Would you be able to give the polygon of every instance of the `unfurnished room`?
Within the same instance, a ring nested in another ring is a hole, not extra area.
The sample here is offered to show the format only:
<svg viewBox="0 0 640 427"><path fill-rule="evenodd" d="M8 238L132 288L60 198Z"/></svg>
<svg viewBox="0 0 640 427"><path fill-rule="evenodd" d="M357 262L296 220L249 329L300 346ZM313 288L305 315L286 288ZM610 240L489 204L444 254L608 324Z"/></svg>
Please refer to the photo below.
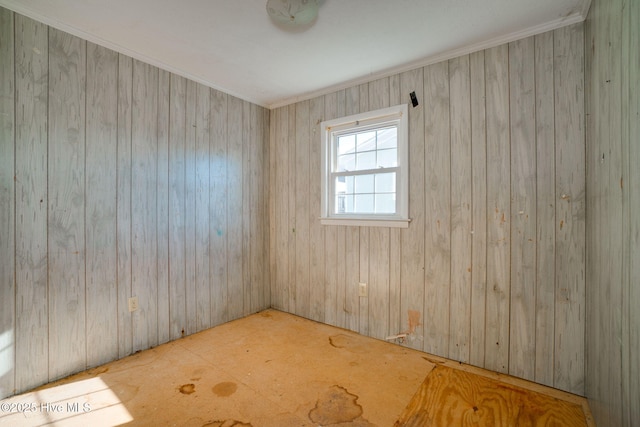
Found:
<svg viewBox="0 0 640 427"><path fill-rule="evenodd" d="M0 426L387 426L559 426L640 427L640 0L188 0L0 0Z"/></svg>

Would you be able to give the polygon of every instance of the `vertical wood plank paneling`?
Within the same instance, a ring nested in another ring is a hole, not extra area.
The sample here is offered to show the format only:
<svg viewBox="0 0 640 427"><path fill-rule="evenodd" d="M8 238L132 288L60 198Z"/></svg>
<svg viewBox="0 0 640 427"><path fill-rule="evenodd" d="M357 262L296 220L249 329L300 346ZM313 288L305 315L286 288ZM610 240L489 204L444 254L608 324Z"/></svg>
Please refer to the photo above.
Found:
<svg viewBox="0 0 640 427"><path fill-rule="evenodd" d="M218 325L228 320L228 279L227 252L226 248L228 224L227 215L228 210L227 205L228 171L227 148L227 94L211 89L211 98L210 102L211 112L210 122L211 164L210 170L211 178L210 198L211 238L211 253L210 268L212 273L211 298L211 319L212 325Z"/></svg>
<svg viewBox="0 0 640 427"><path fill-rule="evenodd" d="M509 313L510 289L509 285L510 253L509 231L510 227L510 193L504 190L510 188L510 165L509 116L508 45L502 45L485 51L487 158L487 207L488 211L487 238L487 279L485 368L504 373L509 371Z"/></svg>
<svg viewBox="0 0 640 427"><path fill-rule="evenodd" d="M196 87L196 112L195 123L196 137L195 156L196 160L195 171L195 205L196 279L196 304L195 308L196 326L196 332L211 327L210 286L210 258L209 247L210 237L209 228L210 170L209 124L210 114L210 89L199 83Z"/></svg>
<svg viewBox="0 0 640 427"><path fill-rule="evenodd" d="M449 354L449 325L451 265L451 219L450 203L451 167L449 84L449 65L447 61L425 67L424 72L424 106L429 111L425 115L424 141L425 147L420 159L424 159L424 201L418 206L423 206L425 226L424 241L425 292L424 299L425 311L424 350L430 353L445 356ZM417 250L404 245L405 236L403 236L403 263L406 262L404 253ZM411 194L419 190L415 188L410 190ZM412 170L420 166L411 164ZM403 270L403 293L405 281Z"/></svg>
<svg viewBox="0 0 640 427"><path fill-rule="evenodd" d="M230 319L229 312L235 317L270 305L269 280L262 277L271 270L263 258L270 253L267 211L270 182L265 156L269 156L269 111L236 99L229 118L226 95L158 69L0 8L0 178L0 247L14 255L0 257L0 276L5 283L0 294L1 307L0 398L43 384L48 380L124 356ZM139 308L130 314L127 299L138 296ZM229 299L228 280L230 275L234 292Z"/></svg>
<svg viewBox="0 0 640 427"><path fill-rule="evenodd" d="M640 76L640 55L638 51L640 7L637 1L593 1L586 24L585 80L587 155L586 182L586 288L587 292L586 391L595 420L599 426L634 426L640 417L640 407L636 404L640 399L638 361L640 320L636 308L640 304L638 268L638 188L640 184L637 173L640 106L638 87ZM558 200L557 222L575 213L575 195L566 192L566 196L573 196L571 203ZM577 61L570 47L556 44L556 54L565 54L562 58L556 57L556 67ZM555 304L567 311L555 321L567 321L573 314L571 288L563 303L558 296ZM566 235L563 227L558 251L572 245L576 217ZM575 95L567 88L575 83L567 72L559 88L560 96ZM570 26L564 32L556 31L556 38L562 35L572 40L577 37ZM570 178L565 172L556 187L571 185ZM567 272L559 271L556 278L572 284ZM566 137L576 131L574 123L571 128L562 130L559 136ZM559 332L572 333L564 324ZM568 155L568 147L556 154ZM562 159L562 164L571 163L571 159ZM561 364L556 361L556 376ZM564 355L566 343L562 341Z"/></svg>
<svg viewBox="0 0 640 427"><path fill-rule="evenodd" d="M535 374L535 360L530 355L535 354L536 294L536 203L536 163L535 110L534 39L530 37L509 44L509 71L511 162L511 256L510 279L511 283L509 359L509 373L520 378L533 379Z"/></svg>
<svg viewBox="0 0 640 427"><path fill-rule="evenodd" d="M555 208L556 204L555 193L554 85L553 62L553 32L548 32L535 37L535 51L536 145L536 216L537 223L536 250L536 265L535 344L535 381L549 386L553 384L555 311L554 307L555 295Z"/></svg>
<svg viewBox="0 0 640 427"><path fill-rule="evenodd" d="M139 309L133 312L133 351L144 349L157 344L157 212L157 110L158 69L134 59L133 66L132 154L132 194L131 198L132 236L132 295L138 297Z"/></svg>
<svg viewBox="0 0 640 427"><path fill-rule="evenodd" d="M368 295L368 317L369 335L376 338L383 339L389 335L389 279L390 245L389 228L377 227L369 227L369 257L370 261ZM389 78L385 78L369 83L369 110L372 111L390 106L390 99Z"/></svg>
<svg viewBox="0 0 640 427"><path fill-rule="evenodd" d="M17 14L15 20L16 114L15 133L16 237L16 360L21 362L15 368L15 388L19 391L28 389L48 380L48 339L47 228L47 161L48 37L47 27Z"/></svg>
<svg viewBox="0 0 640 427"><path fill-rule="evenodd" d="M415 349L426 350L425 329L426 314L425 269L426 228L425 224L426 216L425 212L426 202L424 187L426 181L425 168L425 159L428 152L424 144L429 144L426 139L425 103L409 109L409 215L411 222L408 229L402 229L402 244L403 264L401 274L401 321L410 333L407 345ZM424 89L425 85L423 69L418 69L400 74L400 92L404 100L413 90L420 97L425 93Z"/></svg>
<svg viewBox="0 0 640 427"><path fill-rule="evenodd" d="M241 315L247 315L251 313L251 259L252 251L250 239L251 204L251 179L250 181L251 167L250 145L251 139L251 111L250 102L242 101L242 180L241 184L242 188L242 220L241 224L242 234L242 302Z"/></svg>
<svg viewBox="0 0 640 427"><path fill-rule="evenodd" d="M369 265L370 261L369 257L370 227L360 227L359 240L359 282L368 284L369 280ZM359 297L359 307L358 311L359 315L358 328L358 332L364 335L369 335L368 314L368 297ZM364 112L369 111L369 85L366 83L358 86L359 92L359 111Z"/></svg>
<svg viewBox="0 0 640 427"><path fill-rule="evenodd" d="M288 128L286 132L287 137L285 141L287 152L288 150L287 180L285 186L281 187L284 191L286 195L287 211L288 218L285 230L286 234L287 260L286 286L288 293L288 301L285 302L290 309L295 309L296 303L296 288L295 284L296 268L296 247L295 242L296 212L295 206L296 202L295 183L297 170L296 159L296 143L295 139L296 135L295 127L296 121L296 114L295 103L288 106L286 111Z"/></svg>
<svg viewBox="0 0 640 427"><path fill-rule="evenodd" d="M409 345L502 372L513 372L528 378L552 378L557 343L552 335L559 317L553 301L558 264L552 260L556 249L556 127L565 125L557 116L554 95L553 32L513 43L497 47L311 99L309 103L309 120L312 136L309 154L309 279L298 273L302 263L296 261L296 292L310 292L309 316L378 337L409 331ZM319 175L318 137L313 130L320 120L335 115L348 115L398 103L414 89L422 105L410 111L411 223L408 230L361 227L319 227L323 232L313 231L319 202L319 183L310 178ZM272 130L271 145L276 150L284 128L289 135L296 131L297 150L300 146L299 103L294 114L285 106L272 116L280 125ZM272 194L272 220L286 222L274 228L285 229L299 223L301 203L296 203L295 219L284 220L279 213L292 210L290 201ZM282 169L292 169L291 158L273 154L270 160L274 176L300 177L299 170L283 173ZM369 283L369 297L357 297L356 282ZM274 286L273 298L290 298ZM571 107L581 111L580 102L569 98ZM281 257L273 255L273 265L282 268ZM271 250L279 250L277 237L271 243ZM317 306L322 314L312 314ZM583 71L575 69L579 79ZM289 252L292 245L282 245Z"/></svg>
<svg viewBox="0 0 640 427"><path fill-rule="evenodd" d="M403 326L401 322L401 285L402 255L401 250L402 246L401 237L401 229L397 228L391 228L389 238L389 325L388 335L395 335L401 333ZM401 104L402 95L400 85L400 76L397 74L389 77L390 105L392 106Z"/></svg>
<svg viewBox="0 0 640 427"><path fill-rule="evenodd" d="M196 232L196 172L197 156L196 149L197 83L188 79L186 83L185 162L185 280L185 305L186 315L185 334L189 335L197 331L197 323L196 308L197 304L196 285L196 265L197 261L196 256L197 237Z"/></svg>
<svg viewBox="0 0 640 427"><path fill-rule="evenodd" d="M170 195L169 178L170 100L170 83L171 77L170 73L164 70L159 70L158 81L158 160L157 189L158 187L157 214L158 221L157 226L158 239L157 246L157 256L158 260L157 273L158 287L157 302L158 322L157 327L159 344L165 343L170 340L171 330L170 300L169 241L169 199Z"/></svg>
<svg viewBox="0 0 640 427"><path fill-rule="evenodd" d="M86 367L86 347L85 228L85 127L86 41L54 29L49 29L48 175L48 220L47 224L49 303L49 380L56 379Z"/></svg>
<svg viewBox="0 0 640 427"><path fill-rule="evenodd" d="M631 83L629 77L634 67L628 62L631 55L629 43L630 23L628 17L632 15L630 2L623 2L623 8L626 12L622 18L620 51L621 109L621 152L620 185L622 192L622 228L620 236L622 244L621 251L622 262L621 281L621 345L622 350L621 359L622 382L621 386L622 425L629 426L634 419L630 418L631 406L629 391L631 380L625 373L630 371L630 332L629 327L630 311L636 309L629 306L630 290L630 240L623 237L628 236L630 231L630 205L629 188L630 178L629 174L630 170L629 158L630 152L629 146L630 126L629 120L630 102L629 96ZM637 21L631 25L637 26ZM634 407L637 400L633 400Z"/></svg>
<svg viewBox="0 0 640 427"><path fill-rule="evenodd" d="M243 189L242 185L243 175L242 167L243 145L243 131L239 124L243 123L243 101L234 97L228 97L228 123L227 127L228 149L228 176L227 187L228 211L227 215L228 221L227 225L228 279L228 307L229 319L237 319L243 315L243 282L242 225L242 217Z"/></svg>
<svg viewBox="0 0 640 427"><path fill-rule="evenodd" d="M640 172L636 166L640 164L640 133L640 50L635 48L640 37L640 26L634 24L640 21L640 1L630 2L629 23L628 78L629 82L629 109L624 115L628 117L629 129L629 138L628 142L629 154L629 177L628 181L629 209L629 231L627 235L630 239L629 248L629 282L625 285L629 287L628 311L629 315L628 326L630 334L628 349L629 354L628 375L630 382L627 400L629 409L628 420L640 420L640 406L632 403L640 401L640 345L640 313L636 308L640 306L640 263L633 261L640 259Z"/></svg>
<svg viewBox="0 0 640 427"><path fill-rule="evenodd" d="M338 227L325 226L325 249L324 247L325 255L325 307L324 322L330 325L337 326L337 265L339 261L337 255L337 231ZM335 92L324 96L324 120L330 120L337 117L337 94Z"/></svg>
<svg viewBox="0 0 640 427"><path fill-rule="evenodd" d="M15 156L15 85L14 18L13 12L0 7L0 251L3 255L0 259L0 324L0 398L12 394L15 388L15 335L16 331L15 318L16 291L15 286L15 251L16 247L15 234L16 227L15 218L15 181L16 171L14 166Z"/></svg>
<svg viewBox="0 0 640 427"><path fill-rule="evenodd" d="M359 251L360 231L361 227L347 227L345 233L345 298L344 303L345 321L345 328L354 331L359 331L359 325L360 299L358 291L358 286L360 270L359 263ZM355 86L345 90L345 115L352 115L360 112L360 92L359 87Z"/></svg>
<svg viewBox="0 0 640 427"><path fill-rule="evenodd" d="M265 216L261 219L262 231L262 243L264 251L264 264L261 283L261 290L265 307L271 307L271 256L272 250L270 237L272 220L271 211L272 204L271 199L272 178L271 171L272 170L270 161L272 151L270 146L272 125L271 122L271 112L266 108L262 110L263 120L261 147L263 154L263 170L260 178L262 182L263 210Z"/></svg>
<svg viewBox="0 0 640 427"><path fill-rule="evenodd" d="M618 14L609 14L607 8L614 3L608 2L594 1L589 14L589 20L592 37L588 44L592 47L586 50L590 55L589 68L591 77L587 100L587 113L591 123L587 133L588 138L587 142L589 155L587 187L590 200L587 215L590 219L588 240L589 270L587 277L593 281L587 284L589 290L591 303L587 310L589 323L586 330L594 332L589 334L590 342L587 354L589 365L587 372L592 411L596 420L614 425L620 425L619 406L621 399L612 400L618 396L608 388L610 373L610 369L615 369L615 364L610 363L610 355L617 359L612 343L612 336L610 312L610 281L609 242L606 226L609 216L608 205L609 147L608 79L610 80L608 51L609 47L608 29L611 24L608 20Z"/></svg>
<svg viewBox="0 0 640 427"><path fill-rule="evenodd" d="M470 302L471 306L471 318L469 363L476 366L484 366L485 356L485 328L487 279L486 275L487 255L486 249L487 229L487 157L485 93L485 67L484 52L480 51L470 55L470 81L472 166L471 164L472 178L471 184L472 204L472 229L471 292Z"/></svg>
<svg viewBox="0 0 640 427"><path fill-rule="evenodd" d="M554 70L556 123L563 123L555 126L556 150L556 198L557 202L556 217L556 261L564 268L556 270L556 330L554 386L579 394L584 394L584 386L585 276L585 174L584 117L582 108L584 101L583 60L583 26L578 24L556 30L554 40L555 66ZM620 177L618 173L614 180L614 188L620 189ZM620 279L612 271L612 280Z"/></svg>
<svg viewBox="0 0 640 427"><path fill-rule="evenodd" d="M288 280L289 269L288 258L288 197L287 193L284 189L288 188L288 169L289 165L288 156L288 107L283 107L278 109L275 116L276 122L276 145L274 148L276 158L279 159L275 173L275 181L276 185L275 194L276 199L275 226L275 281L274 286L276 290L276 296L273 306L280 309L288 310L289 297Z"/></svg>
<svg viewBox="0 0 640 427"><path fill-rule="evenodd" d="M117 95L118 99L117 146L117 178L116 201L117 207L116 230L117 252L118 338L118 357L123 357L133 352L132 341L132 318L128 308L128 299L132 294L132 223L131 219L132 175L132 133L132 108L133 60L123 55L118 55L118 80Z"/></svg>
<svg viewBox="0 0 640 427"><path fill-rule="evenodd" d="M338 226L336 236L336 251L338 262L336 266L337 283L336 292L336 326L344 328L346 324L346 318L344 309L347 289L346 278L346 271L347 267L345 262L346 248L346 226ZM346 90L341 90L337 92L336 113L336 117L344 117L346 106Z"/></svg>
<svg viewBox="0 0 640 427"><path fill-rule="evenodd" d="M250 240L252 245L251 258L251 312L255 312L269 307L265 302L264 287L269 283L265 274L265 258L269 248L265 246L265 220L268 216L265 202L268 198L263 186L265 173L268 169L268 161L265 157L263 148L265 123L265 109L251 104L251 117L250 174L251 196L250 204L251 218Z"/></svg>
<svg viewBox="0 0 640 427"><path fill-rule="evenodd" d="M319 221L320 212L321 188L319 179L310 180L309 190L310 202L310 209L308 215L310 219L310 297L310 318L317 321L324 321L324 291L325 287L324 270L325 261L324 244L324 228ZM320 123L324 120L324 97L318 97L310 100L310 115L309 120L310 132L309 177L320 177L321 151ZM280 188L276 180L275 187ZM280 158L276 152L276 159ZM272 122L271 126L276 125Z"/></svg>
<svg viewBox="0 0 640 427"><path fill-rule="evenodd" d="M296 294L295 314L308 318L310 314L310 290L308 286L310 279L310 216L308 215L310 203L309 189L311 177L309 171L310 135L310 105L309 100L296 104L295 140L296 144L296 164L301 166L296 171L295 189L296 199L296 225L295 230L296 274L295 280Z"/></svg>
<svg viewBox="0 0 640 427"><path fill-rule="evenodd" d="M184 336L186 325L186 272L185 268L186 238L185 158L186 100L186 79L171 73L170 80L170 95L169 154L169 210L168 214L169 254L169 306L170 320L169 333L172 340Z"/></svg>
<svg viewBox="0 0 640 427"><path fill-rule="evenodd" d="M468 363L470 356L471 300L468 296L472 294L471 278L472 262L472 155L470 87L470 60L468 55L449 60L450 114L451 136L450 190L451 234L451 273L449 323L449 358Z"/></svg>
<svg viewBox="0 0 640 427"><path fill-rule="evenodd" d="M117 275L116 219L117 213L117 121L118 112L117 92L112 89L117 86L118 70L118 56L115 52L87 42L86 142L86 310L93 315L87 317L86 335L87 339L87 366L97 366L118 357L118 330L112 326L113 320L118 318L118 314Z"/></svg>

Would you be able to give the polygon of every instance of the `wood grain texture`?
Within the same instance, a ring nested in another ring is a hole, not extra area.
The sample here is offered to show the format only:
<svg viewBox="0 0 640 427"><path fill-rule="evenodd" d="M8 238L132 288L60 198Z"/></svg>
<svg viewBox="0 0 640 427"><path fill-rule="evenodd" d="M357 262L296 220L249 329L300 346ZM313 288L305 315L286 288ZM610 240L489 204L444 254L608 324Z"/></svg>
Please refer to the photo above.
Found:
<svg viewBox="0 0 640 427"><path fill-rule="evenodd" d="M295 178L288 180L282 189L286 194L287 212L288 216L286 232L286 244L288 252L286 255L287 261L287 274L286 287L288 291L288 299L287 303L288 307L295 307L296 303L296 287L294 282L296 273L296 258L297 254L295 248L296 206L295 179L298 167L296 163L296 133L295 129L296 119L295 103L288 106L288 124L286 146L288 153L288 172L289 176Z"/></svg>
<svg viewBox="0 0 640 427"><path fill-rule="evenodd" d="M18 359L11 356L11 366L15 373L15 388L20 390L47 379L46 352L47 340L47 307L46 294L47 290L46 253L46 153L47 55L48 41L46 27L26 18L15 15L15 60L3 57L3 65L15 64L15 124L10 124L15 130L15 141L11 141L11 147L15 147L15 169L3 170L3 174L10 173L11 181L15 183L15 312L15 331L15 354L25 354L21 364L14 367L12 361ZM3 9L3 23L6 22L7 11ZM4 36L11 25L3 28ZM2 53L7 54L4 40ZM3 392L12 393L12 389ZM9 166L3 162L2 167Z"/></svg>
<svg viewBox="0 0 640 427"><path fill-rule="evenodd" d="M164 70L159 70L158 81L158 116L157 120L158 148L157 165L158 163L157 182L158 199L157 204L157 227L158 233L157 252L158 262L157 273L158 289L157 302L158 320L157 327L159 344L166 343L171 339L170 292L169 247L169 193L169 168L170 164L169 153L170 123L171 73Z"/></svg>
<svg viewBox="0 0 640 427"><path fill-rule="evenodd" d="M503 372L510 372L555 386L557 356L569 365L576 354L557 354L561 344L555 336L561 316L556 304L557 275L580 275L579 263L565 268L555 261L559 243L557 231L557 184L560 174L570 175L572 166L559 171L557 133L572 127L566 114L558 109L558 66L577 85L584 77L583 70L569 66L566 55L560 59L554 45L568 43L572 32L552 32L366 83L309 100L310 145L309 158L309 226L309 248L297 246L309 254L309 282L299 281L307 276L296 273L296 294L310 292L310 317L381 338L411 331L405 344ZM320 138L312 132L323 114L353 114L406 102L409 92L416 91L420 105L409 109L411 162L410 215L413 219L407 230L364 227L321 227L316 224L320 202L319 183L319 154ZM295 111L282 107L272 114L288 134L305 134ZM271 167L282 182L298 179L301 169L273 154ZM279 212L291 212L291 203L273 192L271 221L284 221ZM287 271L306 269L306 255L296 249L294 258L272 261L278 268L288 261ZM575 144L561 147L563 158L584 158L584 145ZM576 383L563 383L559 387L579 393L584 375L574 370L570 375ZM564 95L563 105L577 112L584 111L579 98ZM299 223L301 204L296 204L295 219L277 226L283 230ZM357 282L369 283L369 297L357 297ZM271 148L280 150L278 130L272 128ZM584 317L572 327L584 330ZM283 298L278 287L274 287L273 298ZM577 178L576 187L585 190L585 182ZM278 240L271 241L271 250L278 250ZM580 55L580 45L573 43L576 55ZM579 279L575 284L584 287Z"/></svg>
<svg viewBox="0 0 640 427"><path fill-rule="evenodd" d="M563 142L556 145L556 223L556 262L564 268L556 270L556 328L554 386L580 394L584 394L584 379L579 373L584 372L585 252L585 202L584 113L581 107L584 103L584 83L583 79L584 55L584 37L582 25L574 25L555 31L554 44L555 63L554 74L556 93L556 123L564 123L556 128L555 139ZM617 173L611 186L619 190L621 177ZM612 280L620 279L612 275Z"/></svg>
<svg viewBox="0 0 640 427"><path fill-rule="evenodd" d="M487 275L487 157L486 112L485 99L486 95L485 74L485 60L484 51L470 54L471 137L472 163L471 167L472 173L471 183L472 205L472 249L471 294L470 298L471 314L469 363L476 366L484 366L485 356L485 330L486 308Z"/></svg>
<svg viewBox="0 0 640 427"><path fill-rule="evenodd" d="M139 309L132 313L133 325L133 351L145 349L158 344L157 319L157 196L157 108L158 86L158 69L134 59L133 64L132 127L132 164L131 183L132 187L131 204L132 254L132 296L138 296Z"/></svg>
<svg viewBox="0 0 640 427"><path fill-rule="evenodd" d="M15 133L14 128L16 99L15 99L14 13L6 9L0 8L0 255L0 308L0 396L10 395L15 388L15 336L16 332L15 317L16 290L15 285L15 264L16 260L15 243L15 182L16 173L14 164L15 158Z"/></svg>
<svg viewBox="0 0 640 427"><path fill-rule="evenodd" d="M425 141L425 106L422 104L414 108L409 108L409 215L411 222L409 228L402 230L402 245L403 261L401 273L401 322L409 334L408 345L413 348L423 350L426 346L425 331L434 325L426 325L425 305L425 236L426 228L425 223L426 217L425 213L426 197L423 191L425 180L425 170L423 166L427 150L421 141ZM425 93L424 70L418 69L400 74L400 93L405 96L414 91L419 95Z"/></svg>
<svg viewBox="0 0 640 427"><path fill-rule="evenodd" d="M0 136L0 176L3 180L0 189L0 248L11 247L12 256L0 256L2 341L0 385L0 398L40 385L48 380L114 359L262 309L269 305L270 268L264 257L270 254L267 211L270 167L264 156L269 154L269 111L240 100L10 12L0 8ZM139 308L130 313L127 300L137 296Z"/></svg>
<svg viewBox="0 0 640 427"><path fill-rule="evenodd" d="M117 85L118 67L118 56L115 52L87 42L86 143L86 300L86 310L95 314L87 318L87 356L86 365L90 367L97 366L118 357L118 329L112 327L111 322L118 317L118 302L117 287L111 285L117 282L117 248L116 239L117 209L117 129L118 112L117 92L112 90Z"/></svg>
<svg viewBox="0 0 640 427"><path fill-rule="evenodd" d="M118 55L118 81L116 90L118 103L117 142L117 187L116 192L117 202L116 234L117 250L117 281L118 315L117 319L118 331L118 357L123 357L132 353L132 319L128 309L128 299L132 294L132 275L131 200L132 143L131 139L133 69L133 60L123 55Z"/></svg>
<svg viewBox="0 0 640 427"><path fill-rule="evenodd" d="M296 212L295 245L297 256L295 265L296 269L295 285L296 289L296 312L305 318L310 316L310 290L307 285L310 281L310 254L309 250L310 240L310 225L311 219L308 214L310 203L309 187L311 179L309 168L310 138L310 105L309 100L296 104L296 124L295 128L296 154L296 164L299 166L296 171L295 191L296 197Z"/></svg>
<svg viewBox="0 0 640 427"><path fill-rule="evenodd" d="M211 327L210 254L209 212L210 196L209 190L210 186L210 146L209 139L210 123L210 89L199 83L196 88L195 147L195 239L196 261L195 265L196 271L195 284L196 306L195 304L196 332Z"/></svg>
<svg viewBox="0 0 640 427"><path fill-rule="evenodd" d="M509 44L509 76L511 163L511 212L510 223L511 247L510 280L511 284L510 307L509 374L526 379L533 379L535 375L535 361L530 354L535 353L536 291L536 154L535 77L534 73L535 63L534 38L530 37Z"/></svg>
<svg viewBox="0 0 640 427"><path fill-rule="evenodd" d="M581 406L575 403L561 400L553 397L471 373L443 366L436 366L429 374L394 426L408 426L423 427L452 425L459 426L538 426L587 426L587 420Z"/></svg>
<svg viewBox="0 0 640 427"><path fill-rule="evenodd" d="M169 325L170 340L182 337L186 328L186 296L185 292L186 274L185 270L186 232L185 166L185 140L186 118L186 79L172 74L170 78L170 99L169 168L169 178L168 199L169 203L168 218L169 252Z"/></svg>
<svg viewBox="0 0 640 427"><path fill-rule="evenodd" d="M424 219L425 223L424 244L425 283L424 287L425 325L425 335L424 350L432 354L449 355L450 292L451 288L451 144L449 63L445 61L424 68L424 106L430 110L424 119L424 157ZM414 251L403 244L403 264L405 251Z"/></svg>
<svg viewBox="0 0 640 427"><path fill-rule="evenodd" d="M487 159L487 207L488 211L487 226L487 281L485 333L485 368L504 373L509 370L509 336L510 290L509 283L510 261L510 195L508 190L510 186L510 161L508 73L508 46L502 45L485 51Z"/></svg>
<svg viewBox="0 0 640 427"><path fill-rule="evenodd" d="M553 52L553 32L548 32L535 37L535 79L536 155L536 205L537 235L536 258L535 323L535 381L549 386L553 385L555 311L555 211L556 207L555 188L555 137L554 96L553 71L554 67Z"/></svg>
<svg viewBox="0 0 640 427"><path fill-rule="evenodd" d="M85 258L86 254L85 239L85 148L86 42L78 38L56 30L49 29L49 41L48 154L47 174L48 178L48 212L47 216L49 332L49 379L52 380L86 368L86 317Z"/></svg>
<svg viewBox="0 0 640 427"><path fill-rule="evenodd" d="M226 136L228 123L228 115L227 111L228 95L212 89L210 104L210 139L211 145L210 186L210 200L211 258L210 262L211 280L211 319L212 325L217 325L229 320L228 307L228 272L226 242L227 238L226 234L228 219L227 199L228 173L227 151L228 149Z"/></svg>
<svg viewBox="0 0 640 427"><path fill-rule="evenodd" d="M586 391L597 424L601 426L635 426L640 415L639 361L638 357L640 320L636 310L640 300L638 266L639 241L638 224L638 190L640 183L637 171L640 106L639 95L640 57L637 46L640 39L637 23L640 16L640 6L637 1L598 1L592 2L584 32L587 48L585 52L586 158L586 262L585 266L587 299L586 370ZM569 228L570 235L563 234L563 246L571 247L573 230ZM566 216L572 214L575 208L566 202L561 213ZM562 182L563 186L570 186L572 177L564 176ZM562 59L572 62L573 54ZM562 46L562 53L570 48ZM572 305L569 300L562 305Z"/></svg>
<svg viewBox="0 0 640 427"><path fill-rule="evenodd" d="M229 220L226 234L227 238L228 286L228 304L229 317L233 319L241 317L243 313L244 296L243 289L243 276L242 213L243 191L242 182L243 178L242 163L243 130L239 124L243 123L243 103L239 98L228 97L228 123L235 123L235 126L227 125L228 150L227 155L229 160L227 187L227 216Z"/></svg>
<svg viewBox="0 0 640 427"><path fill-rule="evenodd" d="M324 321L324 276L325 254L324 235L325 229L318 220L320 213L321 188L319 180L311 180L309 185L310 205L308 215L310 219L310 239L309 243L310 259L310 319L318 321ZM310 133L309 172L311 177L320 177L321 149L320 123L324 120L324 96L310 100L310 114L309 121ZM276 247L272 240L271 244L272 252ZM272 150L278 150L277 146L274 147L272 142ZM273 307L273 298L278 296L274 295L271 302Z"/></svg>
<svg viewBox="0 0 640 427"><path fill-rule="evenodd" d="M449 86L451 131L450 140L451 159L450 164L450 254L450 273L451 277L449 322L449 358L467 363L470 357L470 345L472 277L472 150L471 127L471 104L468 99L470 92L470 57L466 55L449 61Z"/></svg>

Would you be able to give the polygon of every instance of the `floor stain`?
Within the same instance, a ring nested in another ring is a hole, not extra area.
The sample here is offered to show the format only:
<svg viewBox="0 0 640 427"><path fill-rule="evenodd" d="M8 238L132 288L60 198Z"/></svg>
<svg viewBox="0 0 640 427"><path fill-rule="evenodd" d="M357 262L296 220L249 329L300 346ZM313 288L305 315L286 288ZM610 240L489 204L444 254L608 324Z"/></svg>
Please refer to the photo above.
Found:
<svg viewBox="0 0 640 427"><path fill-rule="evenodd" d="M349 392L346 388L336 385L334 385L318 399L314 408L309 411L308 417L314 423L320 425L331 425L347 423L353 423L351 425L365 426L370 425L367 421L362 418L363 410L362 406L357 403L358 396Z"/></svg>
<svg viewBox="0 0 640 427"><path fill-rule="evenodd" d="M179 389L180 393L188 395L194 393L195 391L195 385L191 383L189 384L185 384L179 387Z"/></svg>
<svg viewBox="0 0 640 427"><path fill-rule="evenodd" d="M235 420L228 420L220 421L216 420L218 421L212 421L205 424L204 423L202 427L253 427L252 424L239 421Z"/></svg>
<svg viewBox="0 0 640 427"><path fill-rule="evenodd" d="M87 370L87 374L94 376L98 376L99 375L105 373L109 371L109 367L102 366Z"/></svg>
<svg viewBox="0 0 640 427"><path fill-rule="evenodd" d="M364 346L362 341L348 335L342 334L337 334L329 337L329 341L330 345L336 348L345 349L351 352L356 353L361 353L363 354L369 352L365 344Z"/></svg>
<svg viewBox="0 0 640 427"><path fill-rule="evenodd" d="M237 384L233 382L222 382L215 385L212 389L213 393L214 393L218 396L223 397L227 397L235 393L237 389Z"/></svg>

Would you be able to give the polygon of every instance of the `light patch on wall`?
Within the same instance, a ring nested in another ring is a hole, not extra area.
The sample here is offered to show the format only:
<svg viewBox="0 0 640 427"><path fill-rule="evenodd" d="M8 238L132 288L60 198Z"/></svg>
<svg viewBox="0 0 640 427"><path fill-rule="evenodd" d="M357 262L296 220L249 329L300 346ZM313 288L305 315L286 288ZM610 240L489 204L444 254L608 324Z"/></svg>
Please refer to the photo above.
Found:
<svg viewBox="0 0 640 427"><path fill-rule="evenodd" d="M45 425L112 426L116 426L132 422L133 418L119 398L101 378L92 378L19 395L0 401L2 408L2 414L0 418L0 424L16 426L23 425Z"/></svg>
<svg viewBox="0 0 640 427"><path fill-rule="evenodd" d="M13 349L14 343L13 331L4 331L0 336L0 378L13 371L14 357L13 358L14 353ZM11 393L11 390L4 390L0 389L0 397Z"/></svg>

